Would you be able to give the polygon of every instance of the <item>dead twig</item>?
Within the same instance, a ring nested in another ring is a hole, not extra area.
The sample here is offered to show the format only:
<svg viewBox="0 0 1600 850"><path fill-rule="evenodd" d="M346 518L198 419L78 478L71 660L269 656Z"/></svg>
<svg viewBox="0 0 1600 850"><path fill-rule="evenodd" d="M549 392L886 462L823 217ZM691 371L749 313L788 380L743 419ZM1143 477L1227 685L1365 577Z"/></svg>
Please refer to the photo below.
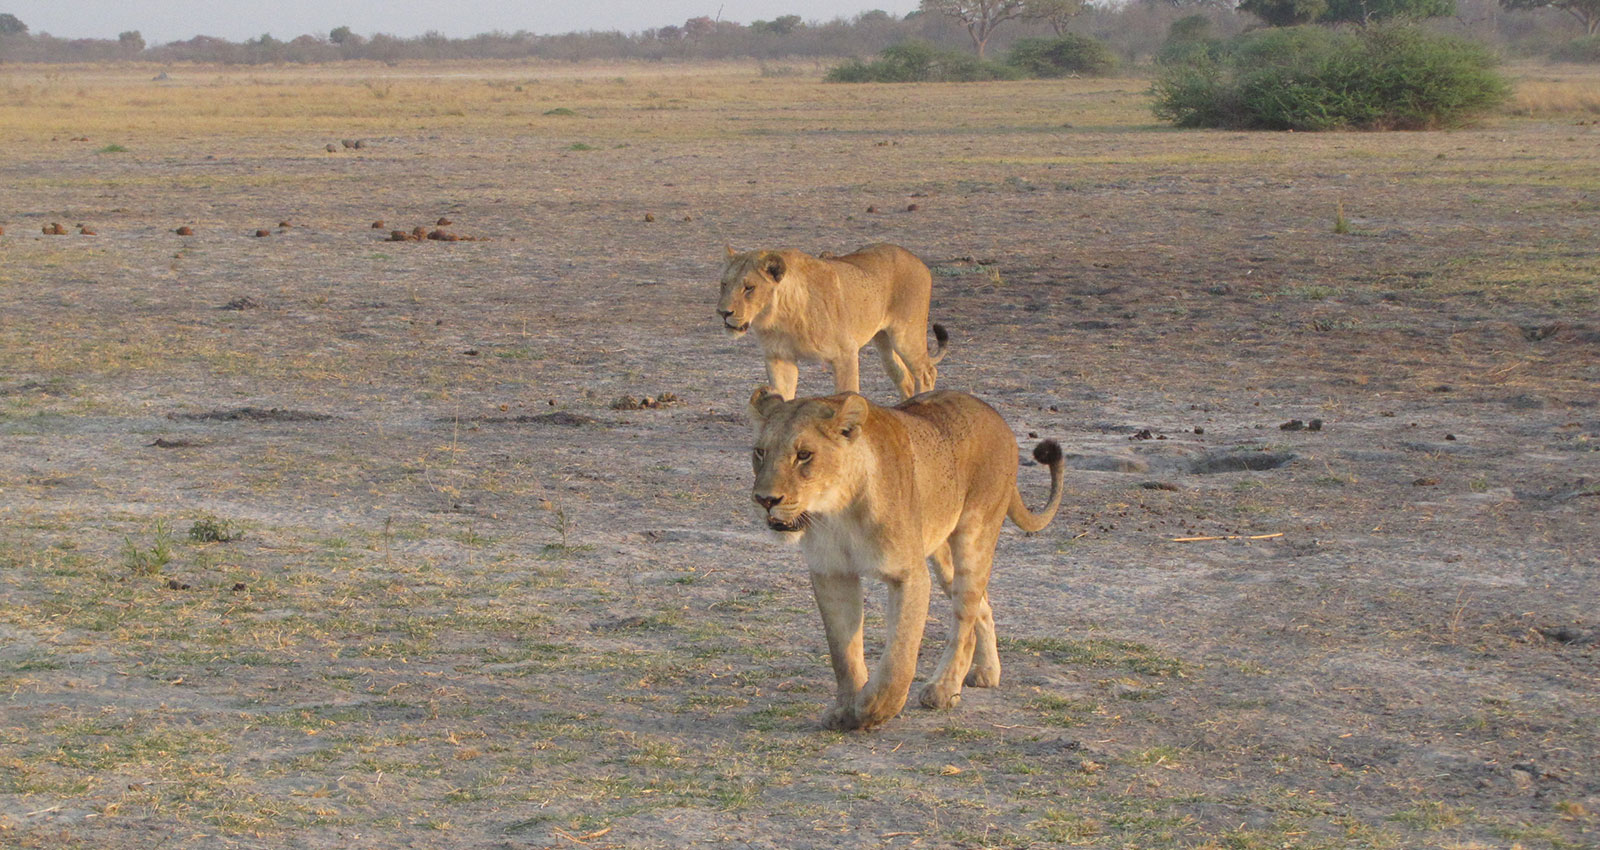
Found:
<svg viewBox="0 0 1600 850"><path fill-rule="evenodd" d="M1242 539L1247 540L1259 540L1276 538L1283 536L1283 532L1258 535L1227 535L1174 538L1170 542L1195 542Z"/></svg>

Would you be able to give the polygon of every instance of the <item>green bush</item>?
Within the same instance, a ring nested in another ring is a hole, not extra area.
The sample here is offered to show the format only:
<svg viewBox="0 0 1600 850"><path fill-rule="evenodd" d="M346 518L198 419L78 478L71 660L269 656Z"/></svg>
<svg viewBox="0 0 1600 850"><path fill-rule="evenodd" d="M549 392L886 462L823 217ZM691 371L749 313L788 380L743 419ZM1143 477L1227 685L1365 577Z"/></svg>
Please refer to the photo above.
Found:
<svg viewBox="0 0 1600 850"><path fill-rule="evenodd" d="M883 49L877 59L867 62L853 60L830 69L824 80L830 82L967 82L1018 78L1018 72L1010 67L982 60L964 52L939 48L920 40L907 40Z"/></svg>
<svg viewBox="0 0 1600 850"><path fill-rule="evenodd" d="M1074 75L1103 76L1111 74L1115 69L1117 62L1113 53L1102 43L1085 36L1070 33L1054 39L1031 38L1018 40L1009 51L1005 62L1027 76L1039 78L1056 78Z"/></svg>
<svg viewBox="0 0 1600 850"><path fill-rule="evenodd" d="M1551 58L1560 61L1584 63L1600 63L1600 36L1592 36L1573 40L1556 48L1551 54Z"/></svg>
<svg viewBox="0 0 1600 850"><path fill-rule="evenodd" d="M1339 31L1313 26L1257 30L1164 65L1153 88L1156 116L1184 127L1293 130L1365 129L1421 129L1456 126L1506 101L1511 87L1496 69L1497 59L1483 46L1450 36L1431 34L1408 24Z"/></svg>

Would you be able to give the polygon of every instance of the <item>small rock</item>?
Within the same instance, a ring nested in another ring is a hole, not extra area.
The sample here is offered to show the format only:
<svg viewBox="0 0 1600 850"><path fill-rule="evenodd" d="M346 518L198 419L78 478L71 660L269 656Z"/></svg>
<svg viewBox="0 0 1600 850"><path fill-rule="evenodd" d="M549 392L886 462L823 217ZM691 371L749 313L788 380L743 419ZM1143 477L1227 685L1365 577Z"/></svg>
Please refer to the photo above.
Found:
<svg viewBox="0 0 1600 850"><path fill-rule="evenodd" d="M1128 440L1150 440L1155 438L1155 436L1150 429L1142 429L1129 436Z"/></svg>
<svg viewBox="0 0 1600 850"><path fill-rule="evenodd" d="M474 357L479 356L481 352L477 349L467 349L462 352L463 355L468 356Z"/></svg>
<svg viewBox="0 0 1600 850"><path fill-rule="evenodd" d="M178 235L183 236L190 236L194 234L193 228L189 226L180 226L173 231Z"/></svg>
<svg viewBox="0 0 1600 850"><path fill-rule="evenodd" d="M94 236L98 234L93 228L83 225L79 225L79 233L82 235Z"/></svg>
<svg viewBox="0 0 1600 850"><path fill-rule="evenodd" d="M870 205L866 208L866 212L870 214L874 214L878 212L878 211L875 205Z"/></svg>
<svg viewBox="0 0 1600 850"><path fill-rule="evenodd" d="M330 143L325 146L325 150L330 153L339 151L339 148L332 143Z"/></svg>
<svg viewBox="0 0 1600 850"><path fill-rule="evenodd" d="M259 302L248 296L242 296L231 300L220 308L226 310L241 310L256 309L262 306Z"/></svg>
<svg viewBox="0 0 1600 850"><path fill-rule="evenodd" d="M258 238L271 236L270 230L264 229L258 229L254 232L254 236Z"/></svg>
<svg viewBox="0 0 1600 850"><path fill-rule="evenodd" d="M287 229L292 227L291 223L286 220L281 220L278 224L278 228Z"/></svg>
<svg viewBox="0 0 1600 850"><path fill-rule="evenodd" d="M375 220L371 225L371 229L382 229L386 226L384 220Z"/></svg>
<svg viewBox="0 0 1600 850"><path fill-rule="evenodd" d="M1163 481L1147 481L1140 484L1140 488L1153 490L1170 491L1175 492L1179 490L1178 486L1172 483Z"/></svg>
<svg viewBox="0 0 1600 850"><path fill-rule="evenodd" d="M1232 290L1231 286L1224 284L1221 284L1210 287L1206 290L1209 294L1223 296L1231 294Z"/></svg>
<svg viewBox="0 0 1600 850"><path fill-rule="evenodd" d="M1280 430L1287 431L1295 431L1304 430L1305 424L1301 420L1295 419L1290 420L1290 421L1283 423L1278 426Z"/></svg>
<svg viewBox="0 0 1600 850"><path fill-rule="evenodd" d="M1204 435L1204 428L1200 426L1197 426L1192 429L1193 433L1197 435Z"/></svg>
<svg viewBox="0 0 1600 850"><path fill-rule="evenodd" d="M1447 434L1444 436L1444 440L1449 441L1456 441L1457 437L1453 434Z"/></svg>
<svg viewBox="0 0 1600 850"><path fill-rule="evenodd" d="M655 217L650 213L646 213L642 219L646 222L655 222Z"/></svg>
<svg viewBox="0 0 1600 850"><path fill-rule="evenodd" d="M234 592L243 592L246 588L246 584L243 582L237 582L232 585L231 590Z"/></svg>
<svg viewBox="0 0 1600 850"><path fill-rule="evenodd" d="M167 588L174 590L186 590L190 589L191 585L180 581L176 579L169 579L167 583Z"/></svg>
<svg viewBox="0 0 1600 850"><path fill-rule="evenodd" d="M436 222L436 226L442 227L450 225L454 223L449 219L445 217L440 217Z"/></svg>
<svg viewBox="0 0 1600 850"><path fill-rule="evenodd" d="M1423 477L1415 479L1412 483L1413 486L1424 487L1437 486L1441 481L1437 478L1433 477Z"/></svg>
<svg viewBox="0 0 1600 850"><path fill-rule="evenodd" d="M1307 431L1321 431L1323 427L1323 421L1318 418L1313 418L1307 424Z"/></svg>
<svg viewBox="0 0 1600 850"><path fill-rule="evenodd" d="M53 222L43 227L41 232L45 235L67 235L67 230L59 223Z"/></svg>
<svg viewBox="0 0 1600 850"><path fill-rule="evenodd" d="M906 210L908 212L914 212L919 209L919 205L915 203L911 203L907 205Z"/></svg>
<svg viewBox="0 0 1600 850"><path fill-rule="evenodd" d="M342 147L348 149L354 149L359 146L356 140L348 139L343 139L341 142Z"/></svg>

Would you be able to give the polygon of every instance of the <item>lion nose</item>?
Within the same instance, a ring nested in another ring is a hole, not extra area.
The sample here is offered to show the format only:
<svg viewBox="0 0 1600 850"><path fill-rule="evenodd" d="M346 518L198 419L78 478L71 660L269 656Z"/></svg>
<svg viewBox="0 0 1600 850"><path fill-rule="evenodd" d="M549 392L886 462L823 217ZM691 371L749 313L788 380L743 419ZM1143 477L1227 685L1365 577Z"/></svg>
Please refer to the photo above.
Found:
<svg viewBox="0 0 1600 850"><path fill-rule="evenodd" d="M725 320L733 315L731 310L722 310L720 309L716 311L720 317Z"/></svg>
<svg viewBox="0 0 1600 850"><path fill-rule="evenodd" d="M774 507L781 503L784 498L780 495L756 495L754 498L756 502L769 512Z"/></svg>

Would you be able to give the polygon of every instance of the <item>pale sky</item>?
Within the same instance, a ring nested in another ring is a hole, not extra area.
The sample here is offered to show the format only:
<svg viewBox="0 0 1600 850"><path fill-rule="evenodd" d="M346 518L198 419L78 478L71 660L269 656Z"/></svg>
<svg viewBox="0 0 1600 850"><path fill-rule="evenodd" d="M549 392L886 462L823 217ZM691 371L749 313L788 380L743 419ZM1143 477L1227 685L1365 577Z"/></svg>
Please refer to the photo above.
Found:
<svg viewBox="0 0 1600 850"><path fill-rule="evenodd" d="M325 36L334 28L345 24L361 35L381 33L404 37L435 30L454 38L487 32L524 30L543 35L590 30L638 31L683 23L687 19L704 15L745 24L793 13L808 21L823 22L877 8L899 17L917 8L917 0L571 0L472 0L463 3L446 0L0 0L0 13L14 14L35 34L44 33L63 38L115 38L121 31L138 30L150 45L208 35L238 41L267 34L286 41L302 34Z"/></svg>

